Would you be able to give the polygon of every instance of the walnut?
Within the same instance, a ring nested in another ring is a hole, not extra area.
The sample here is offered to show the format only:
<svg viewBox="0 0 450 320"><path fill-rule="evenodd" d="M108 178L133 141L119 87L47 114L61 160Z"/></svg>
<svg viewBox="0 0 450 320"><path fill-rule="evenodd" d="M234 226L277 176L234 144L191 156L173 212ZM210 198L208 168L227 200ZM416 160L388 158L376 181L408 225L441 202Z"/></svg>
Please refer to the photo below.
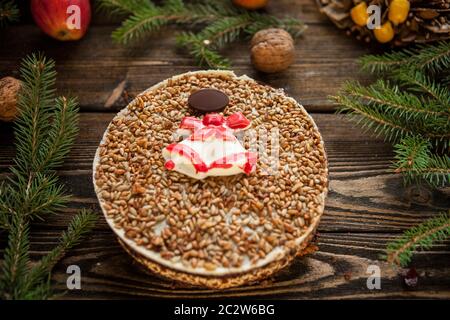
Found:
<svg viewBox="0 0 450 320"><path fill-rule="evenodd" d="M268 73L273 73L282 71L288 68L294 62L295 53L294 40L288 32L282 29L271 28L259 31L253 37L251 43L251 57L253 65L257 70Z"/></svg>
<svg viewBox="0 0 450 320"><path fill-rule="evenodd" d="M0 120L5 121L13 121L17 115L18 111L17 105L18 95L21 85L20 81L12 77L5 77L0 80Z"/></svg>

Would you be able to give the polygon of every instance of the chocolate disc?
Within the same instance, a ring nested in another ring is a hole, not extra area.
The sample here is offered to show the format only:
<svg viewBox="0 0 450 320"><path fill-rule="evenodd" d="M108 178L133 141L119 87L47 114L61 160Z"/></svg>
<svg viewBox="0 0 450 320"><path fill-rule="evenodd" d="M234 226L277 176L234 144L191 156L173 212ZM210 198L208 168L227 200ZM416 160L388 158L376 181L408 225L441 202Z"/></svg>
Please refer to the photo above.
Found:
<svg viewBox="0 0 450 320"><path fill-rule="evenodd" d="M229 99L227 95L223 92L219 90L215 89L202 89L195 92L189 97L188 102L189 106L194 109L198 111L205 112L214 112L223 110L229 103Z"/></svg>

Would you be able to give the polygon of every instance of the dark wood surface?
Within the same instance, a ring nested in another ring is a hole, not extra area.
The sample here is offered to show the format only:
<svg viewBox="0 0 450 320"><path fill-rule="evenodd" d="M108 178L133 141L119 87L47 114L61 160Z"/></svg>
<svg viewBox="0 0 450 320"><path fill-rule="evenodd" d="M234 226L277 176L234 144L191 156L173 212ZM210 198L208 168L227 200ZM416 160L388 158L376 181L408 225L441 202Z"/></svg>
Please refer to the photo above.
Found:
<svg viewBox="0 0 450 320"><path fill-rule="evenodd" d="M277 87L283 87L310 111L324 137L330 164L330 190L316 242L320 250L296 261L293 265L268 280L243 287L220 291L195 288L162 279L144 271L120 248L102 217L95 230L82 245L71 251L58 265L52 277L56 292L66 291L66 267L72 264L80 265L82 272L82 290L67 292L63 298L70 299L101 298L176 298L245 297L302 299L365 298L450 298L450 240L435 246L429 252L417 254L412 263L420 275L419 285L411 291L403 287L399 271L381 259L387 242L395 238L404 230L450 207L450 188L437 190L404 185L401 177L389 171L393 156L391 146L382 139L364 133L340 115L334 115L334 107L326 97L335 93L345 80L354 79L368 82L369 76L359 73L354 59L370 51L361 44L345 36L318 13L313 0L273 1L268 10L277 14L292 13L308 23L309 28L297 44L297 62L286 72L268 76L255 72L249 63L247 42L235 44L227 53L231 57L237 74L246 74ZM173 30L167 30L132 48L123 48L111 42L110 35L115 26L102 17L96 17L86 38L76 43L62 43L46 38L33 24L24 24L10 28L0 34L0 76L15 75L22 56L39 49L57 61L59 92L78 95L82 110L80 134L72 151L59 173L74 197L70 207L59 215L34 224L31 232L32 256L37 259L57 244L58 237L79 207L91 207L100 215L91 180L93 156L104 130L116 111L124 107L129 98L150 86L175 74L198 69L187 55L174 49ZM10 124L0 123L0 175L5 175L14 155L12 128ZM367 268L371 263L380 266L382 274L381 290L370 290L366 288ZM0 233L0 252L5 247L5 235Z"/></svg>

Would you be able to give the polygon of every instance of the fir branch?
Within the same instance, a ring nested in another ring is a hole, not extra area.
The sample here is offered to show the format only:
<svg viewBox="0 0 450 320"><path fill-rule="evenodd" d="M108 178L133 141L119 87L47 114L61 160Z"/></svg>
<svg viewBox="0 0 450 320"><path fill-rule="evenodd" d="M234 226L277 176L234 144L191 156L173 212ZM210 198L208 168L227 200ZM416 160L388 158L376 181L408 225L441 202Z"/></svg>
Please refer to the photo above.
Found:
<svg viewBox="0 0 450 320"><path fill-rule="evenodd" d="M9 230L10 226L10 218L14 214L14 210L12 210L13 197L14 191L9 184L1 181L0 186L0 229Z"/></svg>
<svg viewBox="0 0 450 320"><path fill-rule="evenodd" d="M191 25L207 22L216 18L221 15L214 11L216 7L202 4L187 6L180 0L166 0L162 6L151 6L132 11L132 13L112 35L113 39L117 42L125 45L141 39L147 35L156 32L164 26L171 24L189 23Z"/></svg>
<svg viewBox="0 0 450 320"><path fill-rule="evenodd" d="M119 15L132 14L140 10L146 10L153 9L155 6L153 2L149 0L102 0L97 2L98 4L98 9L104 12L108 13L112 15Z"/></svg>
<svg viewBox="0 0 450 320"><path fill-rule="evenodd" d="M201 65L219 69L224 69L229 68L230 64L229 60L221 57L218 51L226 45L238 39L245 29L251 22L251 21L248 15L240 15L242 16L230 17L225 17L210 25L197 34L189 33L183 33L177 37L177 45L188 48L190 53L194 56L198 64Z"/></svg>
<svg viewBox="0 0 450 320"><path fill-rule="evenodd" d="M86 210L82 210L79 214L75 216L69 225L66 232L62 234L59 245L37 263L30 271L27 276L26 282L27 286L25 291L29 291L32 287L37 287L44 283L53 268L56 264L65 254L69 250L79 244L83 237L92 230L97 220L97 216L93 212ZM40 293L41 297L33 297L33 299L41 299L43 295L48 293L48 291L44 290Z"/></svg>
<svg viewBox="0 0 450 320"><path fill-rule="evenodd" d="M38 55L34 54L24 59L21 67L22 87L19 95L18 106L20 112L20 116L15 123L15 132L17 155L15 159L18 170L22 172L34 172L39 166L38 162L40 149L46 138L46 133L50 125L50 120L52 104L54 98L56 74L53 60L48 60L40 54Z"/></svg>
<svg viewBox="0 0 450 320"><path fill-rule="evenodd" d="M362 71L366 71L372 73L381 73L395 69L405 65L408 65L412 55L415 53L409 49L405 49L401 51L396 51L379 55L366 55L358 60Z"/></svg>
<svg viewBox="0 0 450 320"><path fill-rule="evenodd" d="M431 102L430 100L427 101L429 106L431 104L430 108L434 108L440 111L440 115L447 115L448 121L450 121L450 92L447 85L439 84L432 80L422 71L414 70L409 70L405 68L400 68L395 74L394 78L400 82L404 87L408 89L412 92L424 94L431 98ZM432 104L434 99L438 104L437 106Z"/></svg>
<svg viewBox="0 0 450 320"><path fill-rule="evenodd" d="M249 15L252 21L252 23L245 29L246 35L251 36L262 29L271 28L281 28L285 30L291 34L295 38L299 37L307 28L307 27L301 20L293 18L287 18L281 19L274 16L266 15L258 13L250 12Z"/></svg>
<svg viewBox="0 0 450 320"><path fill-rule="evenodd" d="M307 28L300 20L291 18L282 19L258 12L251 12L234 6L230 0L221 0L213 1L201 0L186 3L181 0L163 0L161 5L154 5L137 9L131 0L101 0L101 7L117 12L128 13L128 17L118 29L114 31L112 36L115 41L124 44L129 44L155 32L167 25L182 25L190 28L199 24L207 24L204 28L197 33L187 31L180 34L177 38L178 45L187 49L190 54L194 57L199 65L213 68L224 69L230 66L230 61L220 55L219 50L225 46L235 41L244 35L249 36L262 29L272 27L284 28L296 38Z"/></svg>
<svg viewBox="0 0 450 320"><path fill-rule="evenodd" d="M49 299L53 297L53 294L51 288L51 279L50 274L48 274L46 279L39 283L33 287L30 287L28 291L24 291L22 297L21 295L20 300L44 300Z"/></svg>
<svg viewBox="0 0 450 320"><path fill-rule="evenodd" d="M38 167L35 171L42 172L47 172L62 164L63 158L68 154L78 132L78 111L76 99L72 98L60 97L56 99L52 116L52 124L47 133L47 139L43 142L39 156L38 163Z"/></svg>
<svg viewBox="0 0 450 320"><path fill-rule="evenodd" d="M7 245L4 254L0 278L0 298L9 300L19 298L23 293L22 288L24 287L29 260L29 241L28 239L29 227L28 223L23 214L19 213L12 216Z"/></svg>
<svg viewBox="0 0 450 320"><path fill-rule="evenodd" d="M14 181L10 180L10 184L16 187L14 191L14 198L15 204L12 205L19 210L23 211L25 215L32 219L37 218L42 220L42 217L47 215L54 214L64 207L70 198L66 195L65 195L63 186L59 184L58 179L54 174L50 174L46 175L41 173L33 173L27 178L17 173ZM11 171L15 172L14 167Z"/></svg>
<svg viewBox="0 0 450 320"><path fill-rule="evenodd" d="M225 17L216 21L205 28L201 32L196 35L202 41L206 43L205 45L214 47L215 49L219 49L232 42L238 39L246 27L251 23L251 18L247 15L242 15L234 17Z"/></svg>
<svg viewBox="0 0 450 320"><path fill-rule="evenodd" d="M356 82L347 83L334 99L340 106L339 111L349 113L350 117L355 119L365 127L371 129L378 135L383 134L387 140L395 143L396 161L394 165L395 171L403 174L406 183L424 181L436 187L444 186L450 182L449 176L450 120L450 89L445 83L438 80L441 75L437 73L450 65L450 43L442 42L436 45L422 46L377 56L367 56L361 59L363 69L373 72L380 72L391 80L381 79L369 86L363 86Z"/></svg>
<svg viewBox="0 0 450 320"><path fill-rule="evenodd" d="M425 45L419 46L416 50L417 54L412 57L412 61L417 64L417 66L420 70L424 70L434 72L434 73L443 71L450 67L450 42L443 41L435 45Z"/></svg>
<svg viewBox="0 0 450 320"><path fill-rule="evenodd" d="M441 116L444 116L442 120L444 123L448 121L449 117L445 111L441 111L442 107L430 104L430 101L424 101L416 95L402 90L397 86L379 79L376 83L366 87L356 82L347 82L343 88L343 93L349 96L358 98L375 107L379 107L395 116L400 116L404 117L408 120L420 118L422 117L425 120L430 117L435 119ZM426 87L431 91L428 92L441 96L445 94L438 92L436 88ZM405 76L404 81L405 81L410 79ZM421 84L425 85L422 81Z"/></svg>
<svg viewBox="0 0 450 320"><path fill-rule="evenodd" d="M250 35L262 29L272 27L284 27L294 35L299 35L305 28L304 24L296 20L288 19L284 20L269 16L253 13L244 13L237 16L219 18L216 22L212 23L197 34L190 32L181 33L177 38L177 44L182 47L186 47L196 60L198 65L212 68L225 69L230 67L230 63L228 59L221 57L218 51L224 47L240 38L243 34Z"/></svg>
<svg viewBox="0 0 450 320"><path fill-rule="evenodd" d="M0 27L3 27L10 23L11 23L15 22L19 20L20 14L19 10L14 0L8 1L2 0L0 3Z"/></svg>
<svg viewBox="0 0 450 320"><path fill-rule="evenodd" d="M447 155L439 156L431 153L432 144L429 141L419 136L410 136L401 140L401 142L395 145L395 154L396 163L394 164L395 172L404 174L406 181L410 182L422 180L426 181L435 187L443 186L450 182L450 157Z"/></svg>
<svg viewBox="0 0 450 320"><path fill-rule="evenodd" d="M450 210L447 214L443 213L436 217L424 222L418 226L412 228L407 231L396 241L388 244L387 251L387 258L388 262L402 266L405 266L409 264L414 253L418 250L429 250L435 242L442 241L450 236Z"/></svg>
<svg viewBox="0 0 450 320"><path fill-rule="evenodd" d="M95 219L92 213L84 212L74 218L67 231L62 236L61 244L31 270L29 268L29 243L28 234L29 224L33 218L42 218L46 215L59 212L69 199L53 170L62 163L63 159L68 153L78 131L76 100L62 97L54 100L54 87L55 79L54 62L41 55L32 55L23 60L21 71L22 79L22 87L19 98L20 113L15 125L16 147L17 151L11 173L0 186L0 227L10 232L1 267L0 282L0 296L5 299L28 299L47 298L50 294L50 272L52 268L65 252L77 244L83 235L91 229Z"/></svg>
<svg viewBox="0 0 450 320"><path fill-rule="evenodd" d="M401 67L408 67L426 71L439 72L444 70L450 66L450 42L443 41L435 45L426 45L418 46L413 49L405 49L381 55L366 55L359 60L362 70L381 73L388 71L392 71Z"/></svg>
<svg viewBox="0 0 450 320"><path fill-rule="evenodd" d="M225 69L229 68L231 64L229 60L221 56L218 52L214 50L209 47L209 42L202 39L196 35L192 33L183 33L177 37L177 41L178 45L188 48L189 52L196 60L199 66L200 65L210 66L218 69Z"/></svg>
<svg viewBox="0 0 450 320"><path fill-rule="evenodd" d="M370 130L374 132L376 136L384 135L386 140L391 141L397 141L402 138L414 133L407 128L401 118L393 117L367 105L349 97L348 98L344 92L342 94L330 97L338 106L338 112L344 113L348 113L351 119L353 119L365 129L368 131Z"/></svg>

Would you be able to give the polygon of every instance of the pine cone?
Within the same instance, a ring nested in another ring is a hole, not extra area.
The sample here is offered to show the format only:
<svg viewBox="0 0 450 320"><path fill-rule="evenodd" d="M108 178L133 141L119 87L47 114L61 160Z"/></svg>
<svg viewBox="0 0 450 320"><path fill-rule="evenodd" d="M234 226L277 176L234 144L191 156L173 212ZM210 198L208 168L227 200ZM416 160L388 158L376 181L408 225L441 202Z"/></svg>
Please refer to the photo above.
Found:
<svg viewBox="0 0 450 320"><path fill-rule="evenodd" d="M362 2L366 3L367 7L371 5L377 5L381 7L381 25L387 23L391 25L394 31L393 39L389 42L395 46L403 46L412 43L422 43L450 39L450 0L409 0L410 7L406 20L398 24L389 22L389 9L393 0L316 0L320 8L321 12L328 16L337 27L347 30L347 34L356 36L357 39L369 42L373 40L377 41L373 31L364 26L357 25L353 20L350 13L353 8Z"/></svg>

